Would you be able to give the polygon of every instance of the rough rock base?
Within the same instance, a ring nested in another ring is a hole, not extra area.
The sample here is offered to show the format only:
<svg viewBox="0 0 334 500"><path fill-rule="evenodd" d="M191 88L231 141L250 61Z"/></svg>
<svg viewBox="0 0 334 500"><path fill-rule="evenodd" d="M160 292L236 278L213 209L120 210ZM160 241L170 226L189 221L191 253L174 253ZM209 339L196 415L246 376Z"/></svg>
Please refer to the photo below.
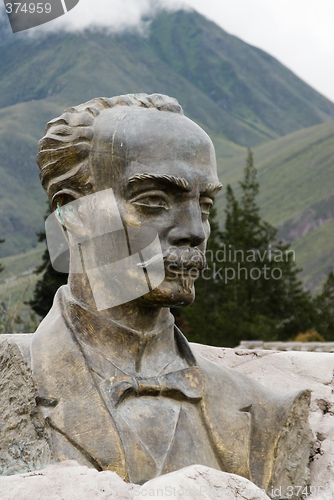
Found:
<svg viewBox="0 0 334 500"><path fill-rule="evenodd" d="M0 344L0 475L9 475L43 468L50 463L51 458L47 428L43 416L36 410L35 392L30 369L25 362L22 354L17 345L7 341Z"/></svg>
<svg viewBox="0 0 334 500"><path fill-rule="evenodd" d="M314 444L310 459L310 486L308 490L312 497L333 499L334 495L334 354L329 353L258 350L220 348L196 344L191 344L194 351L219 364L239 370L269 388L283 392L291 390L306 389L311 390L311 401L309 417L309 423L313 434Z"/></svg>
<svg viewBox="0 0 334 500"><path fill-rule="evenodd" d="M225 499L230 500L269 500L266 494L245 478L197 465L188 467L176 472L155 478L141 486L125 483L116 473L107 471L100 472L78 464L74 461L67 461L57 465L50 466L40 471L0 478L0 500L132 500L138 498L162 499L161 498L205 500Z"/></svg>

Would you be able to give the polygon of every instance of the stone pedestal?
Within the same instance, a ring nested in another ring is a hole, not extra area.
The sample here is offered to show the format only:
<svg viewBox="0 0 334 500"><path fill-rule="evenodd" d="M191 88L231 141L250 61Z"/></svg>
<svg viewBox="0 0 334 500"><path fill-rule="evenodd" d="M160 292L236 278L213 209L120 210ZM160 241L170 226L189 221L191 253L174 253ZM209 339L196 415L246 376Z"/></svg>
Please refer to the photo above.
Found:
<svg viewBox="0 0 334 500"><path fill-rule="evenodd" d="M235 500L269 500L268 496L248 480L233 474L229 474L202 466L196 465L153 479L142 486L126 483L114 472L107 471L101 472L80 465L74 461L67 461L57 465L50 466L40 471L0 478L0 500L115 500L123 500L148 499L159 500L165 498L170 498L174 500L214 500L218 499Z"/></svg>
<svg viewBox="0 0 334 500"><path fill-rule="evenodd" d="M297 389L309 389L311 393L311 401L309 417L309 422L314 438L313 452L310 458L311 492L315 492L323 498L333 498L334 490L334 354L317 352L304 352L236 349L219 348L197 344L191 344L194 350L212 361L241 371L267 387L281 392Z"/></svg>
<svg viewBox="0 0 334 500"><path fill-rule="evenodd" d="M0 475L6 475L15 474L21 472L41 469L50 463L51 459L47 426L42 416L37 410L35 396L35 390L30 369L25 360L24 341L28 339L23 335L17 344L14 339L20 335L13 335L11 339L1 338L0 349ZM22 341L22 350L18 347Z"/></svg>

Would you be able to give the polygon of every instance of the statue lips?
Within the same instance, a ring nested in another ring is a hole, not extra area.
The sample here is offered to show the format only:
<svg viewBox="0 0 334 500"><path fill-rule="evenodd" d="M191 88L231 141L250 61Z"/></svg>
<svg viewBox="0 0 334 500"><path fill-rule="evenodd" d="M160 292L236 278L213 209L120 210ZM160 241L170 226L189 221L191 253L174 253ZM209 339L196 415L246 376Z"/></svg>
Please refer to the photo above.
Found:
<svg viewBox="0 0 334 500"><path fill-rule="evenodd" d="M197 248L183 247L172 247L164 253L165 276L176 280L176 275L196 280L198 277L200 272L204 270L207 266L205 256L202 251Z"/></svg>

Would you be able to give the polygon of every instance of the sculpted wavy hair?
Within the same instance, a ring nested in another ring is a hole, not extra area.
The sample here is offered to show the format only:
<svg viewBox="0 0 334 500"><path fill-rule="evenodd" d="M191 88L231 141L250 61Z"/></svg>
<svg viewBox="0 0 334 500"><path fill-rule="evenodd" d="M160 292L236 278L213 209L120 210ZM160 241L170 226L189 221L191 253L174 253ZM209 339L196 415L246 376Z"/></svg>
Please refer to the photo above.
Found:
<svg viewBox="0 0 334 500"><path fill-rule="evenodd" d="M183 114L183 110L176 99L160 94L129 94L110 98L96 98L77 106L66 109L61 116L50 121L46 126L45 135L38 143L38 154L36 160L41 171L40 176L41 182L50 199L53 209L55 209L55 199L62 199L61 205L73 199L92 193L96 189L91 159L92 143L94 136L94 122L97 117L106 110L119 106L153 109Z"/></svg>

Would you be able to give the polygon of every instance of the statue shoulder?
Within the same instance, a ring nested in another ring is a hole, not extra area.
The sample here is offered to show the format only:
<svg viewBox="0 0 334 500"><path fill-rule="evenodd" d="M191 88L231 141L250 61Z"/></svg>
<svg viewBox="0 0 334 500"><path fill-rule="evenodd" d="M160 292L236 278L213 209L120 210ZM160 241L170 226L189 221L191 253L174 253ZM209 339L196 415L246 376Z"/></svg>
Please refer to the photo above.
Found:
<svg viewBox="0 0 334 500"><path fill-rule="evenodd" d="M251 431L250 438L250 467L252 482L265 489L291 485L291 469L295 470L293 484L301 484L306 485L309 478L308 462L312 445L312 434L308 420L311 392L307 390L299 390L287 392L279 392L264 386L238 370L219 365L207 359L200 355L196 355L196 360L204 376L204 396L209 418L214 427L222 429L222 423L226 418L222 419L222 413L233 413L235 421L240 412L249 414Z"/></svg>
<svg viewBox="0 0 334 500"><path fill-rule="evenodd" d="M225 366L212 361L201 355L196 353L195 358L198 365L203 373L206 380L206 385L207 389L213 389L222 395L231 390L238 390L239 394L246 393L248 397L256 395L258 398L260 393L263 397L270 396L271 391L258 382L251 378L247 375L236 369Z"/></svg>
<svg viewBox="0 0 334 500"><path fill-rule="evenodd" d="M234 368L224 366L210 360L196 353L195 358L204 375L207 382L207 390L213 389L218 394L223 394L231 390L238 390L240 395L245 394L248 398L252 399L252 403L262 405L264 401L277 406L281 405L290 407L296 399L300 398L303 393L307 399L310 395L310 391L306 390L299 390L287 392L279 392L265 386L248 375Z"/></svg>

